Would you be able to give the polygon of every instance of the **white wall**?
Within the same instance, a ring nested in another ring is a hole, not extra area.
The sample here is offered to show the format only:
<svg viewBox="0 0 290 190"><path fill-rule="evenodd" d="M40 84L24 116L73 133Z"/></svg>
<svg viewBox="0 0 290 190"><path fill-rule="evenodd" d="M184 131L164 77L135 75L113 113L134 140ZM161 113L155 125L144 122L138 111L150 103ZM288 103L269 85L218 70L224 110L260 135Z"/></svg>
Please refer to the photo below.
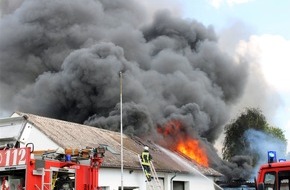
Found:
<svg viewBox="0 0 290 190"><path fill-rule="evenodd" d="M60 147L54 142L50 139L33 125L29 123L26 123L25 128L30 128L29 133L26 138L25 142L21 143L20 147L25 147L26 143L33 143L34 145L34 150L54 150Z"/></svg>
<svg viewBox="0 0 290 190"><path fill-rule="evenodd" d="M174 178L175 173L158 173L158 177L162 178L160 181L164 186L164 190L171 190L171 179L174 181L180 181L185 182L185 190L199 189L200 190L215 190L213 180L212 178L204 178L203 176L194 174L183 174L177 173ZM101 168L99 175L99 186L103 187L107 187L106 190L117 190L121 185L121 170L118 168L114 169L110 168ZM144 175L142 170L135 170L131 173L128 169L124 169L123 176L123 187L137 187L138 190L146 190L146 179Z"/></svg>
<svg viewBox="0 0 290 190"><path fill-rule="evenodd" d="M10 138L15 140L11 140L13 141L18 139L20 135L23 128L23 123L25 122L23 118L20 117L16 118L12 118L14 119L9 118L5 118L0 120L0 140L2 140L4 144L5 139Z"/></svg>
<svg viewBox="0 0 290 190"><path fill-rule="evenodd" d="M122 186L121 185L121 172L120 168L101 168L99 172L99 186L105 187L109 187L109 190L118 190L118 187ZM130 170L124 169L123 172L123 186L126 187L138 187L142 190L146 190L146 185L145 181L146 179L144 175L142 170L135 170L131 173L130 174Z"/></svg>
<svg viewBox="0 0 290 190"><path fill-rule="evenodd" d="M188 174L177 174L175 178L173 178L173 181L180 181L187 182L185 188L185 190L199 189L202 190L215 190L214 183L213 179L212 178L208 178L200 175Z"/></svg>
<svg viewBox="0 0 290 190"><path fill-rule="evenodd" d="M27 143L33 143L34 145L34 149L37 150L42 150L55 149L59 147L58 145L51 140L34 126L34 125L28 122L22 117L16 117L16 114L14 117L1 119L0 122L0 138L1 144L9 143L4 140L8 138L12 139L11 142L16 143L16 141L20 141L20 147L25 147Z"/></svg>

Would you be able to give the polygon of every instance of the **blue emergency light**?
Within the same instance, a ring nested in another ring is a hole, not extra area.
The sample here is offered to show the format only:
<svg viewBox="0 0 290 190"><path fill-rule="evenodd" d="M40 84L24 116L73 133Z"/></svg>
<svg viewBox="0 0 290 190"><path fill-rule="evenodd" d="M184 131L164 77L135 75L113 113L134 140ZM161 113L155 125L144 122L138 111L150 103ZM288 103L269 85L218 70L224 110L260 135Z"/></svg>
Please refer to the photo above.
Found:
<svg viewBox="0 0 290 190"><path fill-rule="evenodd" d="M272 163L277 162L276 153L276 151L268 151L268 163Z"/></svg>
<svg viewBox="0 0 290 190"><path fill-rule="evenodd" d="M285 162L287 160L285 159L279 159L279 162Z"/></svg>
<svg viewBox="0 0 290 190"><path fill-rule="evenodd" d="M66 162L70 162L71 160L71 155L70 154L66 154L65 156L65 160Z"/></svg>

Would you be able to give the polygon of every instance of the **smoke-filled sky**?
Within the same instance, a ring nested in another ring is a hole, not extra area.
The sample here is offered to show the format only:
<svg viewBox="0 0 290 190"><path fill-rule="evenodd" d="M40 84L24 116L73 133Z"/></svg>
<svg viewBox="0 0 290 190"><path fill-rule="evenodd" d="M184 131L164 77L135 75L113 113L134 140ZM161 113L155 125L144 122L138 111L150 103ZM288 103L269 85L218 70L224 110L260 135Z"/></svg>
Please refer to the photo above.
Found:
<svg viewBox="0 0 290 190"><path fill-rule="evenodd" d="M290 98L290 90L288 82L290 80L289 69L290 56L289 58L290 42L290 12L289 14L290 5L290 1L282 1L278 3L274 0L203 0L193 1L187 0L183 1L179 0L170 0L176 6L172 7L166 0L157 1L182 17L188 19L195 19L208 26L209 25L214 27L216 32L219 37L219 44L224 50L233 54L244 55L250 64L250 71L247 86L244 94L238 105L233 113L234 116L244 107L251 106L261 108L267 119L271 124L281 128L285 131L286 138L290 136ZM290 147L288 144L288 152Z"/></svg>
<svg viewBox="0 0 290 190"><path fill-rule="evenodd" d="M29 0L1 0L0 39L0 111L2 116L7 116L17 110L96 126L113 130L119 130L120 70L123 74L123 115L124 129L127 134L142 136L146 134L155 135L157 127L173 119L182 121L195 138L202 139L209 150L213 150L213 144L219 142L224 125L245 107L259 107L274 123L276 111L282 103L282 96L277 92L276 83L269 83L269 78L274 68L270 61L283 60L280 56L273 60L266 56L271 56L272 51L268 49L270 43L278 46L273 49L276 56L281 44L288 44L284 38L272 35L256 35L247 27L247 23L238 19L223 25L205 22L204 17L211 15L191 14L182 2L172 0L168 3L151 1L123 0L53 0L49 1ZM212 6L206 1L205 6ZM215 2L214 7L220 8ZM194 3L189 5L194 7Z"/></svg>
<svg viewBox="0 0 290 190"><path fill-rule="evenodd" d="M145 8L134 1L127 2L118 0L114 1L75 0L49 1L42 2L35 0L28 0L18 4L18 8L4 12L1 21L0 49L1 85L1 109L6 110L18 110L79 122L85 122L110 129L117 127L116 117L119 113L119 71L123 72L124 82L123 88L125 119L125 129L136 135L151 131L157 123L162 123L165 119L180 118L187 122L189 127L195 128L199 136L207 138L209 142L214 142L219 136L225 123L229 118L230 109L242 94L246 85L248 72L248 62L242 58L235 59L232 55L225 53L219 46L217 37L212 27L208 27L194 20L184 20L165 10L157 12L153 15L147 13Z"/></svg>

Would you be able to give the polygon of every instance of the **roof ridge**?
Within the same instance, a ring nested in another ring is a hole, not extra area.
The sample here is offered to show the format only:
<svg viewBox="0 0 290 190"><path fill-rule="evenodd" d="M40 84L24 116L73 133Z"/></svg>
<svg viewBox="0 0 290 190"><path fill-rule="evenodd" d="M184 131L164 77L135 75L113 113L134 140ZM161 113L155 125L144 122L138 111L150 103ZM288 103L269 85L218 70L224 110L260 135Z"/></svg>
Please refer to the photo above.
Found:
<svg viewBox="0 0 290 190"><path fill-rule="evenodd" d="M43 116L25 112L16 111L15 113L19 114L20 116L24 117L26 116L27 118L26 119L30 121L32 121L28 119L31 118L32 120L34 119L30 117L33 117L41 119L50 120L66 124L73 125L78 125L83 126L96 128L102 131L106 132L117 133L119 134L120 132L113 131L106 129L101 128L94 126L84 124L70 121L60 119L52 118L47 116Z"/></svg>

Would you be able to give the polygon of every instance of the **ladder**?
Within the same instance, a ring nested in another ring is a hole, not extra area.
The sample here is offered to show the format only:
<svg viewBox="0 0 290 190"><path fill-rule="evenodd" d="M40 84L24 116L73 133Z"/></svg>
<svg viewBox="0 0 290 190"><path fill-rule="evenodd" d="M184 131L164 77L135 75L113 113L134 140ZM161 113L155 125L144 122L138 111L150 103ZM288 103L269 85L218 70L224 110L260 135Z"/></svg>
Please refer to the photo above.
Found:
<svg viewBox="0 0 290 190"><path fill-rule="evenodd" d="M150 161L151 176L152 180L150 181L146 180L146 181L147 189L152 190L163 190L162 186L157 175L157 173L154 166L152 161ZM138 153L138 158L144 174L145 174L146 179L147 179L145 172L145 170L142 164L141 156Z"/></svg>
<svg viewBox="0 0 290 190"><path fill-rule="evenodd" d="M50 169L40 168L36 170L33 170L33 175L41 176L41 187L38 187L35 183L35 187L39 190L48 190L52 189L51 187L51 183L50 179L49 182L45 182L44 176L46 175L44 174L48 172L51 173L51 170Z"/></svg>
<svg viewBox="0 0 290 190"><path fill-rule="evenodd" d="M51 188L53 190L55 186L58 175L58 174L57 170L53 175L52 177L52 181Z"/></svg>

